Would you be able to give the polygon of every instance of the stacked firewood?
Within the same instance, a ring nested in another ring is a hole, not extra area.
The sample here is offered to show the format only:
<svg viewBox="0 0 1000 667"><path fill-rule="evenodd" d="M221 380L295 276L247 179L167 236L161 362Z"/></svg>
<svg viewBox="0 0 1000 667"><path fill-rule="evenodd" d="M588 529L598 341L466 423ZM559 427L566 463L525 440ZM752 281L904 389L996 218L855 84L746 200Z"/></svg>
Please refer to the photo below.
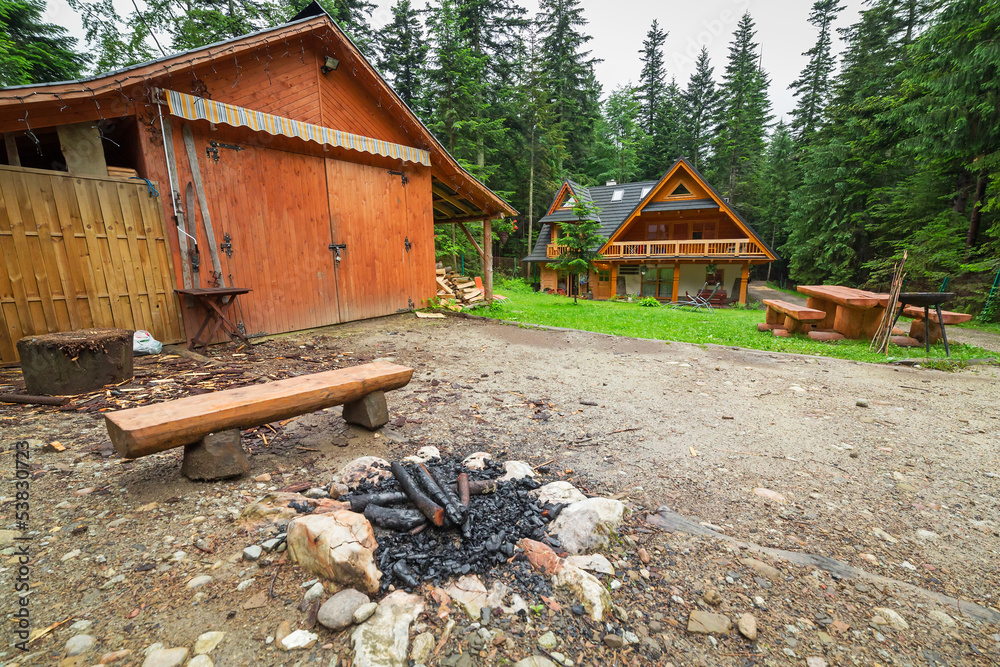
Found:
<svg viewBox="0 0 1000 667"><path fill-rule="evenodd" d="M459 310L484 302L485 298L482 290L478 288L474 279L461 275L447 267L436 269L437 296L444 302L446 307L450 307L454 310Z"/></svg>

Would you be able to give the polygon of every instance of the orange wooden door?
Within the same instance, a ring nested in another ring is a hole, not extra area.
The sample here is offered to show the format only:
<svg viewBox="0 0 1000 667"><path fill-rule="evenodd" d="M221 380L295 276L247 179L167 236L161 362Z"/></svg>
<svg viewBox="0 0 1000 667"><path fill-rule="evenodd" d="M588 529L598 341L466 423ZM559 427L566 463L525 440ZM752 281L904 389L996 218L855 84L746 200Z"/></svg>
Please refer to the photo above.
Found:
<svg viewBox="0 0 1000 667"><path fill-rule="evenodd" d="M334 324L341 321L333 253L329 249L331 239L324 159L317 157L243 144L239 151L219 147L219 162L199 156L213 221L217 244L223 244L228 233L231 254L220 249L220 260L226 285L252 288L252 292L240 298L236 315L249 333L278 333ZM202 250L202 275L210 276L211 266L207 251Z"/></svg>
<svg viewBox="0 0 1000 667"><path fill-rule="evenodd" d="M342 321L350 321L391 314L410 307L411 282L406 243L408 236L407 207L407 190L400 173L377 167L331 159L326 159L326 170L329 187L329 205L333 242L345 245L337 269L338 286Z"/></svg>

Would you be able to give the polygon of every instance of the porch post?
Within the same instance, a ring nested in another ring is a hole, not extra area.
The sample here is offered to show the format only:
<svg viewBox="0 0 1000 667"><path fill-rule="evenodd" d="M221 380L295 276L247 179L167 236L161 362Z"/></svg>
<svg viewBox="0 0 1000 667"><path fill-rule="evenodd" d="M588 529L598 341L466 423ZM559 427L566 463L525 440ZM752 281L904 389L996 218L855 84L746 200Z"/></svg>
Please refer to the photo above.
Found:
<svg viewBox="0 0 1000 667"><path fill-rule="evenodd" d="M618 264L612 262L610 269L610 285L611 293L608 298L617 295L617 274Z"/></svg>
<svg viewBox="0 0 1000 667"><path fill-rule="evenodd" d="M741 305L745 305L747 301L747 295L749 272L749 263L744 263L742 267L740 296L739 301Z"/></svg>
<svg viewBox="0 0 1000 667"><path fill-rule="evenodd" d="M482 247L483 251L484 267L484 298L488 303L493 299L493 266L492 231L492 222L489 218L483 221L483 243Z"/></svg>
<svg viewBox="0 0 1000 667"><path fill-rule="evenodd" d="M675 261L674 263L671 301L674 302L678 300L679 290L679 275L680 263Z"/></svg>

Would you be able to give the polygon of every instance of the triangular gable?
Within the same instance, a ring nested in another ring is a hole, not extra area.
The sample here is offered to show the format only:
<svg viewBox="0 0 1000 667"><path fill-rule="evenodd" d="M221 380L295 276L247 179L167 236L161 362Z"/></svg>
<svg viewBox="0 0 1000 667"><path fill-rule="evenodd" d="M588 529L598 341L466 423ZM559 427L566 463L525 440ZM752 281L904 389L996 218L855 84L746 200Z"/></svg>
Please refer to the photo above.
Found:
<svg viewBox="0 0 1000 667"><path fill-rule="evenodd" d="M720 213L728 217L750 238L758 242L772 261L777 259L776 254L737 212L731 208L721 196L686 159L680 157L660 180L619 225L603 246L602 250L615 241L635 219L646 205L653 201L692 199L712 199L719 207ZM681 182L692 194L679 196L673 194Z"/></svg>
<svg viewBox="0 0 1000 667"><path fill-rule="evenodd" d="M553 201L547 213L548 216L565 207L572 208L576 200L576 196L571 187L568 181L565 181Z"/></svg>

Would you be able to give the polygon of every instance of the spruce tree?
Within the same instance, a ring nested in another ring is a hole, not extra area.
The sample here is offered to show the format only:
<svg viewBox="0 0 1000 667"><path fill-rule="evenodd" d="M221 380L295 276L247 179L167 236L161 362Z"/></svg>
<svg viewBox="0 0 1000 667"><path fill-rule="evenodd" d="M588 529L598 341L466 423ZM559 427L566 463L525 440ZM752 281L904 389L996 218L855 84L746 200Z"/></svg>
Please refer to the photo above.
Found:
<svg viewBox="0 0 1000 667"><path fill-rule="evenodd" d="M598 60L590 57L591 52L583 48L593 38L582 31L589 21L584 18L580 0L539 0L540 12L536 18L542 46L542 71L552 99L553 110L566 138L568 161L556 163L556 171L561 176L570 173L572 169L581 170L589 161L596 141L595 129L599 111L600 86L595 78L594 67Z"/></svg>
<svg viewBox="0 0 1000 667"><path fill-rule="evenodd" d="M398 0L391 8L393 20L381 29L378 40L382 47L378 64L380 73L390 79L396 92L407 105L421 115L424 109L425 77L427 62L428 46L424 38L423 29L416 10L412 7L411 0Z"/></svg>
<svg viewBox="0 0 1000 667"><path fill-rule="evenodd" d="M789 128L783 122L779 122L771 135L756 188L756 199L758 204L753 213L756 229L768 242L772 249L780 247L786 242L788 233L787 223L791 208L791 195L799 185L800 177L795 155L797 150ZM775 279L782 271L785 263L780 259L767 265L766 280L771 281L773 272Z"/></svg>
<svg viewBox="0 0 1000 667"><path fill-rule="evenodd" d="M696 67L684 91L680 94L681 144L681 152L689 158L696 169L702 169L704 160L710 153L710 143L718 110L719 100L707 49L703 46L696 62Z"/></svg>
<svg viewBox="0 0 1000 667"><path fill-rule="evenodd" d="M831 83L831 76L835 68L835 61L831 51L832 43L832 24L844 6L840 4L840 0L815 0L808 21L820 31L815 45L803 54L809 59L799 78L790 85L798 101L792 113L792 129L798 141L807 142L823 121L823 114L829 102Z"/></svg>
<svg viewBox="0 0 1000 667"><path fill-rule="evenodd" d="M772 118L770 101L767 94L770 79L759 64L759 46L754 40L756 26L748 11L741 18L730 45L728 61L720 91L720 111L712 144L713 156L713 176L734 204L745 194L763 152L766 128Z"/></svg>
<svg viewBox="0 0 1000 667"><path fill-rule="evenodd" d="M663 104L666 91L666 70L664 64L663 47L668 33L659 28L658 21L654 19L643 43L643 47L640 51L640 58L643 65L640 77L639 96L642 102L642 127L647 134L653 134L659 113Z"/></svg>
<svg viewBox="0 0 1000 667"><path fill-rule="evenodd" d="M43 22L44 4L42 0L0 0L0 87L73 79L81 74L86 58L75 50L76 39L68 36L64 28Z"/></svg>
<svg viewBox="0 0 1000 667"><path fill-rule="evenodd" d="M595 157L600 169L597 178L601 181L613 179L621 183L632 181L639 175L641 158L640 153L646 146L647 142L641 124L644 112L641 93L629 84L615 89L604 103L602 117L598 126L598 144Z"/></svg>
<svg viewBox="0 0 1000 667"><path fill-rule="evenodd" d="M573 292L574 304L577 304L578 289L569 288L571 284L578 285L580 276L595 268L594 261L600 257L598 250L607 239L598 233L600 229L599 212L595 204L590 201L579 199L574 205L573 210L576 222L563 223L560 227L559 244L563 249L561 254L551 267L558 271L567 273L573 281L567 279L567 289Z"/></svg>

